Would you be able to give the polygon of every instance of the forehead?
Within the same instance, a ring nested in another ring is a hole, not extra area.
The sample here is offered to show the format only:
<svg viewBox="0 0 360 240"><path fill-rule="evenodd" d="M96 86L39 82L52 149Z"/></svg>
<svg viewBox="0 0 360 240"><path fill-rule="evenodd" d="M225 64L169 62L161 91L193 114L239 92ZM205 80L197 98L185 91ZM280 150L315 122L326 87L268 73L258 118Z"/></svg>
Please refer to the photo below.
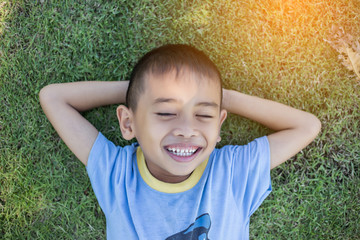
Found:
<svg viewBox="0 0 360 240"><path fill-rule="evenodd" d="M199 73L196 73L185 69L179 70L174 70L164 73L159 74L153 73L148 73L145 78L144 84L145 88L145 94L156 95L169 95L167 96L176 95L192 95L196 94L203 97L215 98L221 101L221 84L220 79L213 77L206 76Z"/></svg>

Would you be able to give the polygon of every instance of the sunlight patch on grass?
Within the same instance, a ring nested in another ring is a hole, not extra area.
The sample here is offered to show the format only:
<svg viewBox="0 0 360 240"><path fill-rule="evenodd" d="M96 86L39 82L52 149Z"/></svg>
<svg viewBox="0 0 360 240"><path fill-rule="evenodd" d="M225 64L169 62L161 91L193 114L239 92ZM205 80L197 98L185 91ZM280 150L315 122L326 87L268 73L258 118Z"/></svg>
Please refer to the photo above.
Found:
<svg viewBox="0 0 360 240"><path fill-rule="evenodd" d="M183 15L178 18L174 20L172 24L173 26L172 27L176 29L181 25L192 25L196 27L198 32L201 32L203 28L210 24L211 23L213 18L214 18L213 13L210 8L211 8L210 4L209 2L203 3L199 2L199 5L195 5L190 7L191 8L186 8L186 10Z"/></svg>

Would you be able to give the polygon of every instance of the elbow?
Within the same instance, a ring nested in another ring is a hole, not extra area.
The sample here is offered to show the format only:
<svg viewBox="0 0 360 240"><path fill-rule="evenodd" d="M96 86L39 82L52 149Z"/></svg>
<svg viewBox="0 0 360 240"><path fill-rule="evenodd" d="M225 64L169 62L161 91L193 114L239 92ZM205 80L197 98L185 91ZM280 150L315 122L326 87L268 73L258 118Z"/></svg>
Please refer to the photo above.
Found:
<svg viewBox="0 0 360 240"><path fill-rule="evenodd" d="M320 132L321 130L322 124L320 120L314 115L311 114L309 118L309 120L306 125L307 125L307 129L309 136L312 136L312 139L315 139Z"/></svg>
<svg viewBox="0 0 360 240"><path fill-rule="evenodd" d="M42 107L43 108L54 100L56 96L56 91L55 93L54 88L55 84L50 84L52 85L48 85L42 88L39 93L39 100L40 104Z"/></svg>
<svg viewBox="0 0 360 240"><path fill-rule="evenodd" d="M45 89L49 86L45 86L47 87L43 87L40 91L39 94L38 98L39 96L39 101L41 105L43 103L47 93L46 94L47 90Z"/></svg>
<svg viewBox="0 0 360 240"><path fill-rule="evenodd" d="M316 134L317 136L321 130L322 126L322 124L320 120L315 116L313 114L314 119L313 121L314 131Z"/></svg>
<svg viewBox="0 0 360 240"><path fill-rule="evenodd" d="M48 99L51 97L50 88L51 85L49 85L44 87L40 90L39 95L39 101L42 107L43 107L46 102L48 102Z"/></svg>
<svg viewBox="0 0 360 240"><path fill-rule="evenodd" d="M38 98L39 96L39 101L42 106L45 101L46 103L45 99L47 95L47 90L48 86L43 87L40 91L39 94Z"/></svg>

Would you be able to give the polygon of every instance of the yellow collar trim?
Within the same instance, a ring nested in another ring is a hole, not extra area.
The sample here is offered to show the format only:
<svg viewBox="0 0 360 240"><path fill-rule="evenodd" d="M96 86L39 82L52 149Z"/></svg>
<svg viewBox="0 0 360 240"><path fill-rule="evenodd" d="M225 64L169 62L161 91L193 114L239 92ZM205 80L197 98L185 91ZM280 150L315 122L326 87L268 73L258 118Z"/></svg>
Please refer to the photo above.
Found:
<svg viewBox="0 0 360 240"><path fill-rule="evenodd" d="M140 174L144 181L152 188L158 191L166 193L178 193L186 191L192 188L197 184L201 177L207 165L208 158L199 165L193 172L190 177L182 182L178 183L169 183L163 182L157 179L151 174L146 165L143 153L140 147L138 147L137 152L137 162Z"/></svg>

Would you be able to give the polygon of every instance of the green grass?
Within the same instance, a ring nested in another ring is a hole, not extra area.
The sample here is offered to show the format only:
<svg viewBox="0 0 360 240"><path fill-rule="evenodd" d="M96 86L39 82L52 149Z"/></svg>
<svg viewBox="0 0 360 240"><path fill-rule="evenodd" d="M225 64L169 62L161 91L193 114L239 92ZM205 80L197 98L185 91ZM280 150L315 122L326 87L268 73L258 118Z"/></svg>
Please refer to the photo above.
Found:
<svg viewBox="0 0 360 240"><path fill-rule="evenodd" d="M139 56L156 46L171 42L192 44L203 50L216 62L224 78L224 86L251 94L278 101L313 113L321 119L323 126L322 132L312 144L289 161L272 171L273 192L251 218L250 235L251 239L360 239L359 213L360 209L360 110L360 80L342 65L335 52L324 39L331 38L331 25L341 26L356 38L360 39L360 2L356 0L307 0L303 1L279 0L201 0L195 1L161 0L75 1L14 1L0 1L0 229L0 236L5 239L105 239L105 220L91 188L85 169L61 141L42 112L38 100L38 93L43 86L51 83L90 80L101 80L112 81L126 79ZM222 132L222 144L243 144L270 131L255 123L232 115L226 122ZM115 114L115 105L87 112L86 117L109 138L120 145L128 144L120 136Z"/></svg>

